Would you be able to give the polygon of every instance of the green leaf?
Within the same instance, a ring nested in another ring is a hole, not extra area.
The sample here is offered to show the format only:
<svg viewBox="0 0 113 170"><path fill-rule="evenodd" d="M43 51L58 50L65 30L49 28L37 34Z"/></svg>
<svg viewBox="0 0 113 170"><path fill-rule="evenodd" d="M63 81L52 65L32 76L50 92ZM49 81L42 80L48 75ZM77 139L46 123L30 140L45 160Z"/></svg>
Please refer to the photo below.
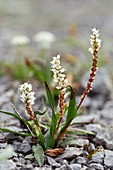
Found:
<svg viewBox="0 0 113 170"><path fill-rule="evenodd" d="M34 114L36 118L37 113L39 115L43 115L47 112L47 108L44 112L36 111L34 111Z"/></svg>
<svg viewBox="0 0 113 170"><path fill-rule="evenodd" d="M42 131L40 131L39 138L39 143L42 147L44 151L45 150L45 146L44 141L45 143L44 137Z"/></svg>
<svg viewBox="0 0 113 170"><path fill-rule="evenodd" d="M0 130L4 132L8 132L16 134L22 136L33 136L31 134L18 132L8 129L4 128L0 128Z"/></svg>
<svg viewBox="0 0 113 170"><path fill-rule="evenodd" d="M32 129L32 127L29 123L29 122L24 119L13 113L0 110L0 112L10 116L12 116L16 118L26 124Z"/></svg>
<svg viewBox="0 0 113 170"><path fill-rule="evenodd" d="M53 112L54 112L54 99L52 94L49 88L49 87L45 81L46 94L47 94L49 104Z"/></svg>
<svg viewBox="0 0 113 170"><path fill-rule="evenodd" d="M50 127L50 132L52 136L56 131L56 128L57 120L54 110L54 100L51 92L49 88L49 87L45 81L46 92L48 99L48 101L50 105L52 112L52 119Z"/></svg>
<svg viewBox="0 0 113 170"><path fill-rule="evenodd" d="M79 135L79 136L84 135L90 135L95 136L95 134L96 133L85 130L76 128L72 128L72 130L68 130L66 133L68 134Z"/></svg>
<svg viewBox="0 0 113 170"><path fill-rule="evenodd" d="M43 166L44 162L44 156L45 158L44 152L42 148L39 144L35 145L37 146L33 145L32 148L35 159L39 166Z"/></svg>
<svg viewBox="0 0 113 170"><path fill-rule="evenodd" d="M70 101L69 104L68 111L66 119L66 124L67 124L72 120L73 120L76 115L77 109L74 107L76 106L75 95L74 91L70 85L71 91Z"/></svg>
<svg viewBox="0 0 113 170"><path fill-rule="evenodd" d="M65 129L67 132L66 128L67 129L73 119L77 116L77 112L78 108L76 105L75 95L74 91L71 86L69 86L71 90L71 94L69 103L68 110L66 118L66 122L62 128L59 134L59 135L65 133Z"/></svg>
<svg viewBox="0 0 113 170"><path fill-rule="evenodd" d="M48 148L53 148L55 144L54 135L54 134L50 132L50 130L46 133L45 140L45 147Z"/></svg>

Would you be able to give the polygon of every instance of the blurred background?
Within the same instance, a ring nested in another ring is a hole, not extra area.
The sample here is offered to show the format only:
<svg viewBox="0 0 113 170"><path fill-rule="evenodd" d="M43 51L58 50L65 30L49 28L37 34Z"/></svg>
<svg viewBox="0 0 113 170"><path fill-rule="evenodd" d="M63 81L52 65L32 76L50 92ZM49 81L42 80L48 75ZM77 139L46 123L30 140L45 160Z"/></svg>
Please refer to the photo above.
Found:
<svg viewBox="0 0 113 170"><path fill-rule="evenodd" d="M76 35L80 42L85 44L89 44L89 36L91 33L90 27L91 28L95 27L100 30L101 34L102 42L102 50L106 51L106 53L112 52L113 40L113 1L111 0L84 0L31 0L0 0L0 60L10 58L9 54L11 46L10 42L12 38L17 35L25 35L32 39L35 34L40 31L48 31L54 33L57 41L69 37L69 30L71 26L74 32L76 30ZM56 48L59 52L65 50L65 52L70 52L71 50L64 47L65 45L60 46L58 43ZM75 52L73 49L73 53Z"/></svg>

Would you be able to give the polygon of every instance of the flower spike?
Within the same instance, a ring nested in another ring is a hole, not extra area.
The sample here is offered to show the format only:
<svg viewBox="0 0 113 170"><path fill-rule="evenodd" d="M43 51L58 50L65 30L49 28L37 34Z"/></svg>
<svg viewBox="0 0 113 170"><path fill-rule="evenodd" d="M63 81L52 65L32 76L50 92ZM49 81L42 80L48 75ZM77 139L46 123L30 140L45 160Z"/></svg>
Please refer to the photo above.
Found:
<svg viewBox="0 0 113 170"><path fill-rule="evenodd" d="M64 75L65 69L61 67L60 62L60 55L57 55L57 57L53 57L53 61L51 62L52 66L51 65L51 70L54 74L54 78L53 76L54 80L55 84L56 82L56 88L60 90L64 90L65 92L65 88L68 81L66 78L66 77L65 73Z"/></svg>
<svg viewBox="0 0 113 170"><path fill-rule="evenodd" d="M101 40L97 37L99 37L99 30L96 30L96 28L93 28L92 31L92 33L90 41L91 47L90 46L89 50L93 56L93 60L92 65L90 72L90 77L87 84L86 88L82 96L81 97L80 104L79 102L78 109L79 109L83 101L89 92L91 89L92 91L92 85L94 81L96 74L97 69L98 69L97 65L98 59L98 53L99 49L101 46Z"/></svg>

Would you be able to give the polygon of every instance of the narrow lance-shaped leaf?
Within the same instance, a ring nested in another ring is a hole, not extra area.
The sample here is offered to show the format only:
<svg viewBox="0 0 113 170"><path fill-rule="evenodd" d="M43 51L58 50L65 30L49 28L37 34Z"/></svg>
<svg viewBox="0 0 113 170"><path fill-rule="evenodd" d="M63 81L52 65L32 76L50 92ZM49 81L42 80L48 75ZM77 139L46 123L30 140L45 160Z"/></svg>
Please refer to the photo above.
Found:
<svg viewBox="0 0 113 170"><path fill-rule="evenodd" d="M18 132L8 129L4 128L0 128L0 131L13 133L21 136L33 136L31 134Z"/></svg>
<svg viewBox="0 0 113 170"><path fill-rule="evenodd" d="M36 162L40 165L38 166L43 166L44 162L44 152L42 148L39 144L35 145L37 146L33 145L32 148Z"/></svg>
<svg viewBox="0 0 113 170"><path fill-rule="evenodd" d="M56 117L54 110L54 99L50 90L46 82L45 81L46 92L48 99L48 101L50 105L52 112L52 118L50 130L50 133L53 134L55 133L56 129L57 120Z"/></svg>
<svg viewBox="0 0 113 170"><path fill-rule="evenodd" d="M45 81L46 94L47 94L49 104L53 112L54 112L54 99L52 94L49 88L49 87Z"/></svg>
<svg viewBox="0 0 113 170"><path fill-rule="evenodd" d="M0 112L5 114L16 118L26 124L32 129L31 124L30 126L29 122L24 119L13 113L0 110Z"/></svg>
<svg viewBox="0 0 113 170"><path fill-rule="evenodd" d="M69 104L68 111L66 119L66 124L67 124L76 116L76 112L75 105L76 105L75 94L71 86L70 85L71 91L70 101Z"/></svg>
<svg viewBox="0 0 113 170"><path fill-rule="evenodd" d="M40 131L39 138L39 142L43 149L45 150L45 146L44 141L45 143L44 137L42 131Z"/></svg>

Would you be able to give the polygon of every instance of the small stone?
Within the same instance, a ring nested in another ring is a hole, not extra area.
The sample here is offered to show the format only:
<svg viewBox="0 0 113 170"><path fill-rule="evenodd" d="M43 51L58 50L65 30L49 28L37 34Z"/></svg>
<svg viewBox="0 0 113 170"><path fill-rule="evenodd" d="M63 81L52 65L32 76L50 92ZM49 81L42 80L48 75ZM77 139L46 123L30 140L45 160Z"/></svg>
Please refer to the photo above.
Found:
<svg viewBox="0 0 113 170"><path fill-rule="evenodd" d="M104 163L107 167L112 168L113 168L113 151L107 150L105 150L105 154Z"/></svg>
<svg viewBox="0 0 113 170"><path fill-rule="evenodd" d="M32 170L52 170L51 167L50 167L47 165L46 165L42 167L36 167ZM56 170L56 169L55 168L55 170Z"/></svg>
<svg viewBox="0 0 113 170"><path fill-rule="evenodd" d="M21 142L14 141L13 146L14 150L17 151L18 151L18 150L20 147L21 146Z"/></svg>
<svg viewBox="0 0 113 170"><path fill-rule="evenodd" d="M78 156L78 157L75 158L75 162L79 164L85 164L86 163L86 159L83 157Z"/></svg>
<svg viewBox="0 0 113 170"><path fill-rule="evenodd" d="M95 151L95 147L93 143L90 143L88 147L88 152L92 152Z"/></svg>
<svg viewBox="0 0 113 170"><path fill-rule="evenodd" d="M70 147L66 149L64 153L57 158L55 159L58 161L62 159L68 159L72 158L76 156L78 156L82 154L83 148Z"/></svg>
<svg viewBox="0 0 113 170"><path fill-rule="evenodd" d="M26 166L21 168L20 170L33 170L33 166L31 165L26 165Z"/></svg>
<svg viewBox="0 0 113 170"><path fill-rule="evenodd" d="M113 141L107 140L105 140L105 143L106 149L111 150L113 150Z"/></svg>
<svg viewBox="0 0 113 170"><path fill-rule="evenodd" d="M104 170L104 167L100 164L95 163L91 163L90 166L90 167L95 169L96 170Z"/></svg>
<svg viewBox="0 0 113 170"><path fill-rule="evenodd" d="M16 170L16 164L11 160L7 160L5 161L0 163L0 170Z"/></svg>
<svg viewBox="0 0 113 170"><path fill-rule="evenodd" d="M70 164L70 166L71 170L81 170L81 164L74 163L76 164Z"/></svg>
<svg viewBox="0 0 113 170"><path fill-rule="evenodd" d="M89 140L85 139L79 139L75 140L76 145L81 146L81 147L85 145L88 145L89 144Z"/></svg>
<svg viewBox="0 0 113 170"><path fill-rule="evenodd" d="M85 126L86 128L86 130L97 133L100 132L102 132L102 128L100 124L90 124Z"/></svg>
<svg viewBox="0 0 113 170"><path fill-rule="evenodd" d="M92 154L92 158L93 162L100 163L102 163L104 159L104 151L100 152L96 152L93 156Z"/></svg>
<svg viewBox="0 0 113 170"><path fill-rule="evenodd" d="M86 170L87 168L88 167L84 166L79 170Z"/></svg>
<svg viewBox="0 0 113 170"><path fill-rule="evenodd" d="M18 152L20 152L24 154L26 154L31 151L31 148L30 144L26 141L24 141L18 150Z"/></svg>
<svg viewBox="0 0 113 170"><path fill-rule="evenodd" d="M54 169L57 170L72 170L69 166L65 165L62 165L61 167Z"/></svg>
<svg viewBox="0 0 113 170"><path fill-rule="evenodd" d="M61 165L58 163L52 158L48 156L46 157L49 164L50 165L53 167L59 167Z"/></svg>
<svg viewBox="0 0 113 170"><path fill-rule="evenodd" d="M21 164L25 164L26 160L24 158L20 157L19 158L19 162L21 162Z"/></svg>
<svg viewBox="0 0 113 170"><path fill-rule="evenodd" d="M94 168L88 167L87 166L86 170L96 170Z"/></svg>
<svg viewBox="0 0 113 170"><path fill-rule="evenodd" d="M7 143L6 142L4 143L0 143L0 149L3 149L7 147Z"/></svg>

